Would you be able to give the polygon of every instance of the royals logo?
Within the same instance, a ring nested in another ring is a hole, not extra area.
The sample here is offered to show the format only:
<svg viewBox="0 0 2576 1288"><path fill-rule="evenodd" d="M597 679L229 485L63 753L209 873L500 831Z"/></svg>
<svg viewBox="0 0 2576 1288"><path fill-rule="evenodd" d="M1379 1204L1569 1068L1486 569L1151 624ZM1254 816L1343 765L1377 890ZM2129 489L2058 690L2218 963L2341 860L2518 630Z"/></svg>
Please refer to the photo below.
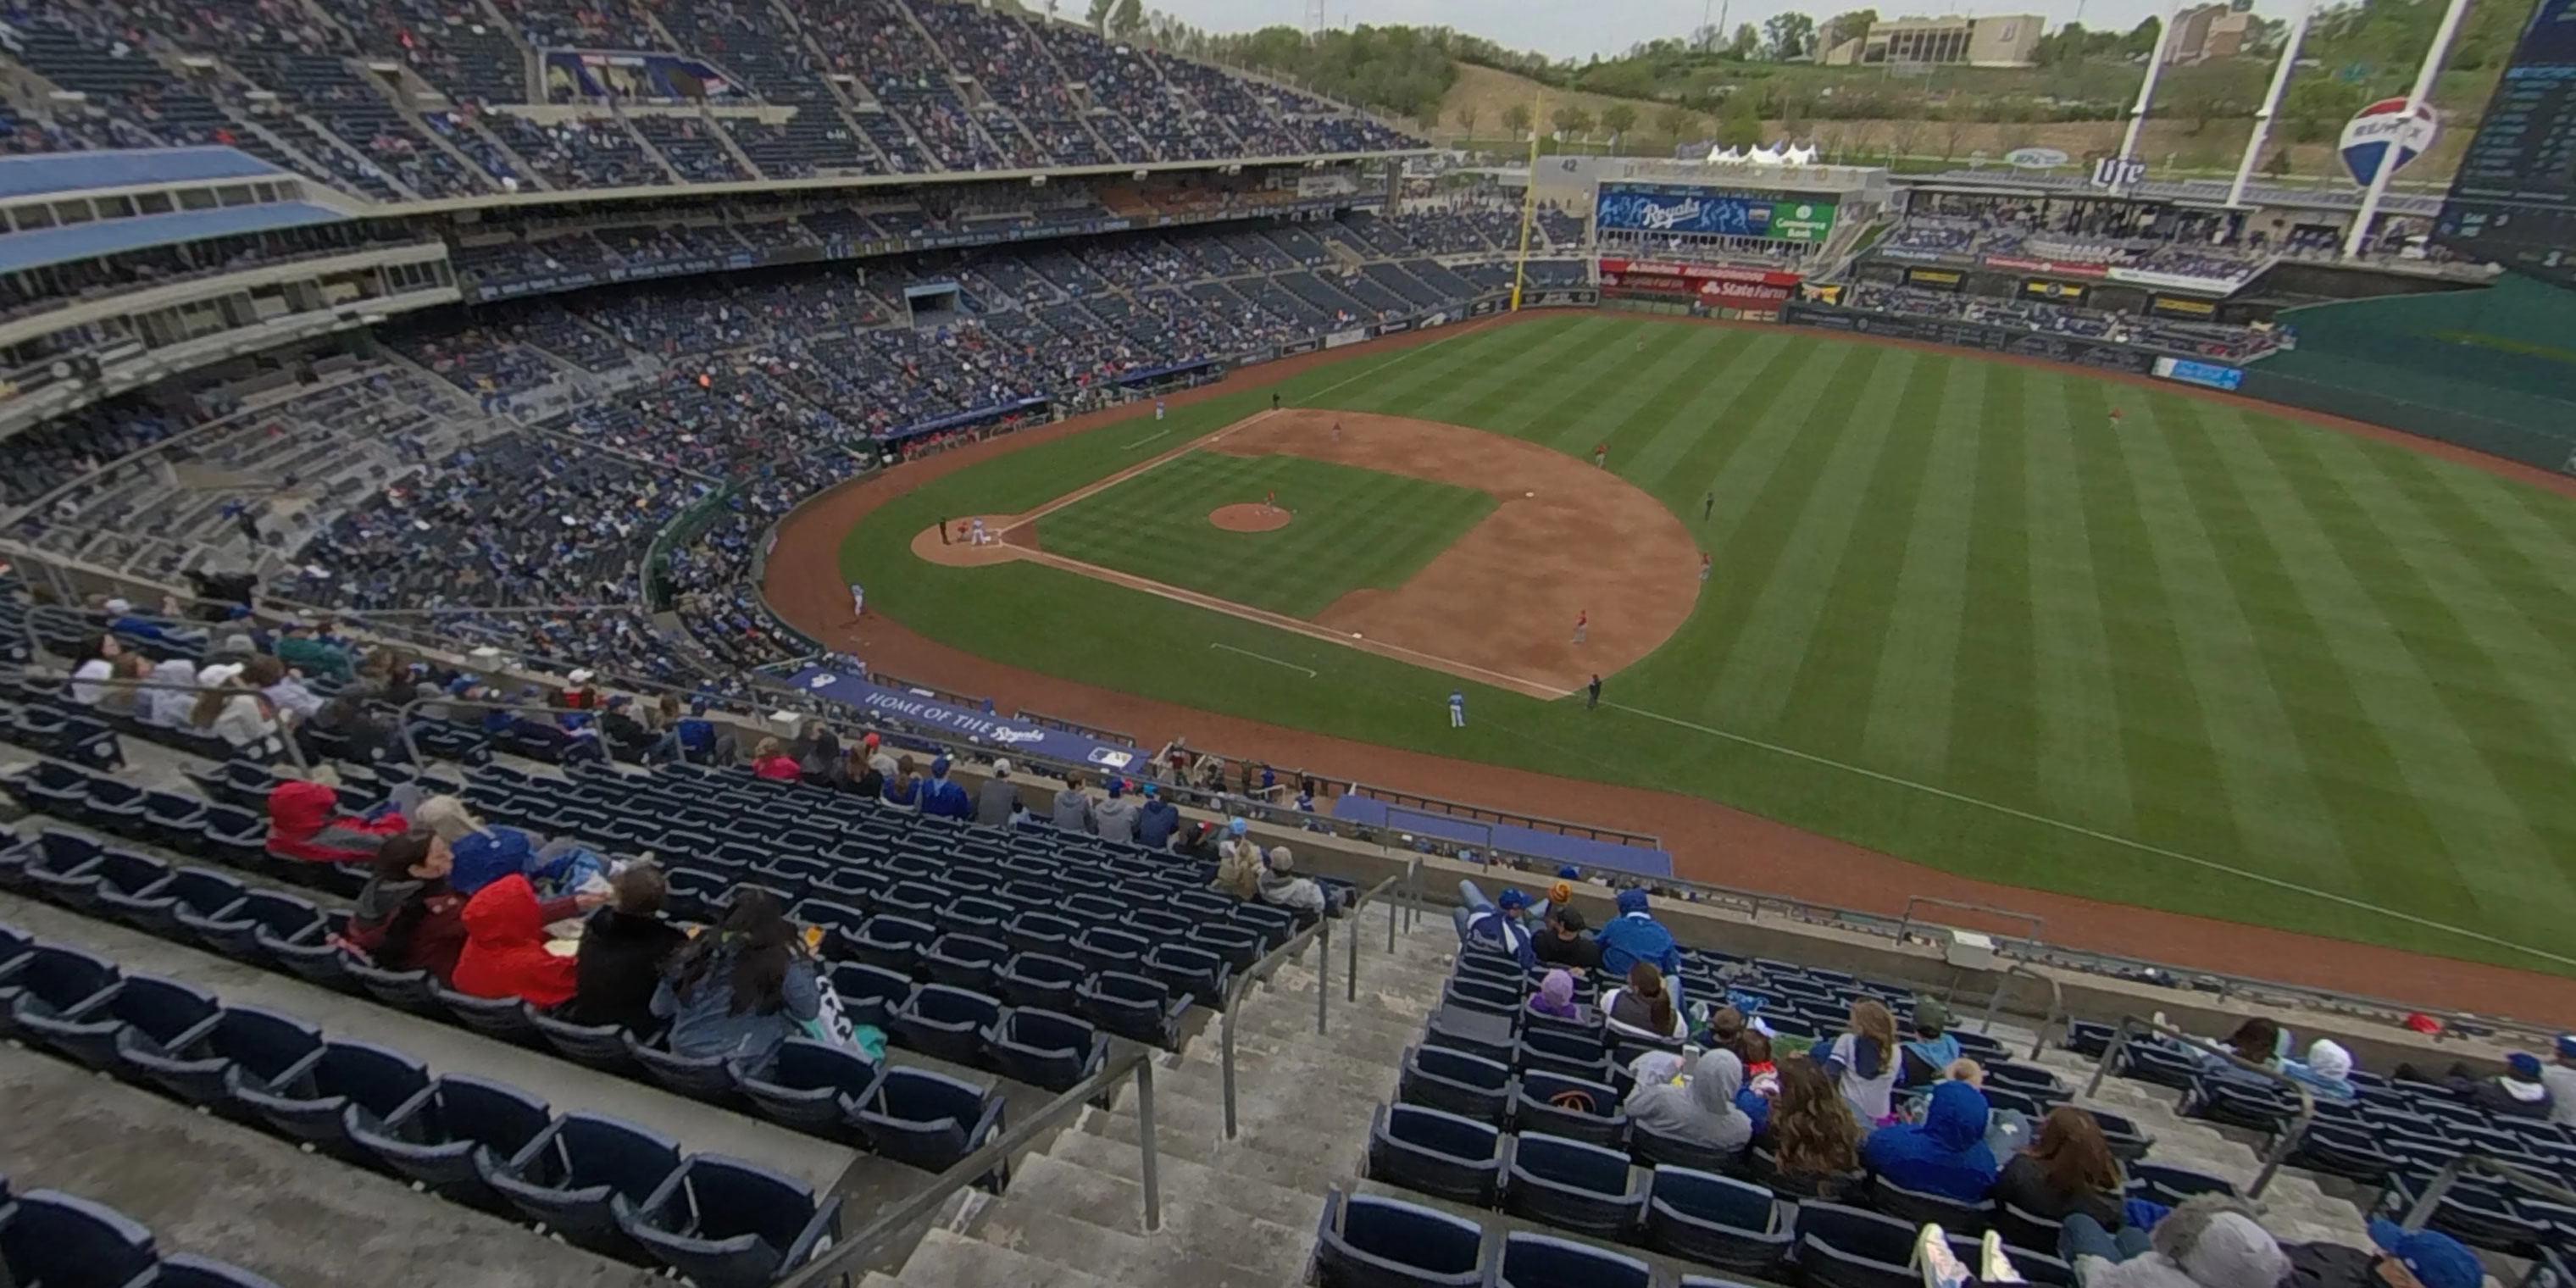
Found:
<svg viewBox="0 0 2576 1288"><path fill-rule="evenodd" d="M1705 206L1700 200L1694 198L1668 205L1658 205L1651 203L1641 203L1639 222L1644 229L1652 231L1664 231L1695 224L1700 220Z"/></svg>

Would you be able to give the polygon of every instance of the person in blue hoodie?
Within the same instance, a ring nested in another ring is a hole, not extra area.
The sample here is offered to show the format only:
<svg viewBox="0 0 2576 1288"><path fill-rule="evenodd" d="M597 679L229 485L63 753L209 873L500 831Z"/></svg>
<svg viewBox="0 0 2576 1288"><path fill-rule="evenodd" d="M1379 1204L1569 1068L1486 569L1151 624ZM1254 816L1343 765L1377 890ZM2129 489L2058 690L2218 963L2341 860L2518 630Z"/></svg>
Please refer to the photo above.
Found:
<svg viewBox="0 0 2576 1288"><path fill-rule="evenodd" d="M1625 978L1630 967L1641 961L1655 965L1669 981L1677 983L1682 961L1673 935L1650 915L1646 891L1627 888L1616 896L1617 914L1594 935L1602 951L1601 972L1613 978Z"/></svg>
<svg viewBox="0 0 2576 1288"><path fill-rule="evenodd" d="M1152 851L1165 851L1182 821L1176 807L1160 798L1156 784L1146 782L1141 789L1143 801L1136 820L1135 839L1138 844Z"/></svg>
<svg viewBox="0 0 2576 1288"><path fill-rule="evenodd" d="M542 842L519 828L493 825L477 817L455 796L428 797L412 814L413 822L434 832L449 845L453 858L447 884L459 894L467 897L510 875L527 877L542 899L576 893L595 875L604 881L608 874L607 860L570 839Z"/></svg>
<svg viewBox="0 0 2576 1288"><path fill-rule="evenodd" d="M962 788L949 777L951 762L947 756L940 756L932 761L929 780L923 785L922 811L925 815L950 817L962 820L973 818L974 802Z"/></svg>
<svg viewBox="0 0 2576 1288"><path fill-rule="evenodd" d="M1989 1106L1979 1089L1965 1082L1950 1081L1936 1085L1921 1123L1899 1123L1880 1128L1867 1138L1861 1152L1863 1165L1876 1176L1900 1188L1965 1204L1982 1202L1999 1174L1999 1165L1986 1140Z"/></svg>

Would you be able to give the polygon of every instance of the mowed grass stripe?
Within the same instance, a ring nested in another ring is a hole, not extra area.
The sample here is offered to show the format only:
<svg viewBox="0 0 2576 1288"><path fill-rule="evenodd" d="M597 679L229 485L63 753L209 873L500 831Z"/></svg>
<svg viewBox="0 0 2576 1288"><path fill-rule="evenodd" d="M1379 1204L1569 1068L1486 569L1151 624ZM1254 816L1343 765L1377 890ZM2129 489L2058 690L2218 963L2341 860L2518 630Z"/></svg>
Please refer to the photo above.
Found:
<svg viewBox="0 0 2576 1288"><path fill-rule="evenodd" d="M2191 681L2183 655L2177 614L2154 563L2148 517L2129 468L2127 439L2161 435L2154 419L2155 398L2132 401L2122 429L2110 429L2107 415L2114 390L2088 379L2059 381L2085 518L2099 615L2108 652L2111 683L2136 835L2191 853L2238 853L2243 842L2203 708L2203 696Z"/></svg>
<svg viewBox="0 0 2576 1288"><path fill-rule="evenodd" d="M2576 649L2576 544L2562 539L2554 529L2533 518L2521 493L2538 491L2468 469L2391 470L2392 481L2435 518L2447 538L2473 553L2497 594L2516 605L2550 642L2551 652L2563 655Z"/></svg>
<svg viewBox="0 0 2576 1288"><path fill-rule="evenodd" d="M1653 337L1644 351L1631 353L1618 385L1589 409L1590 413L1565 426L1563 433L1542 440L1589 463L1594 445L1608 444L1608 469L1644 487L1660 476L1661 467L1649 455L1656 441L1667 435L1686 436L1705 422L1683 411L1695 394L1709 393L1707 378L1715 349L1705 337L1728 334L1700 328L1670 327L1668 337ZM1725 347L1740 356L1750 342ZM1669 447L1665 455L1680 455L1682 446Z"/></svg>
<svg viewBox="0 0 2576 1288"><path fill-rule="evenodd" d="M1048 516L1040 525L1040 545L1053 553L1292 616L1311 617L1351 590L1397 586L1493 510L1495 501L1478 490L1287 456L1245 458L1196 450ZM1226 533L1207 523L1206 513L1222 505L1257 502L1271 490L1296 517L1285 529L1264 533Z"/></svg>
<svg viewBox="0 0 2576 1288"><path fill-rule="evenodd" d="M1880 440L1866 446L1865 478L1850 489L1851 508L1830 568L1819 567L1813 615L1793 664L1795 677L1784 687L1784 712L1799 731L1799 745L1847 761L1861 760L1876 677L1880 673L1910 526L1903 518L1914 510L1923 487L1925 463L1940 427L1937 419L1955 364L1907 352L1910 361L1901 373L1892 366L1878 373L1877 386L1891 391L1892 405ZM1831 468L1819 481L1820 495L1808 514L1816 516L1840 470ZM1857 414L1870 414L1867 401Z"/></svg>
<svg viewBox="0 0 2576 1288"><path fill-rule="evenodd" d="M2325 640L2325 628L2304 602L2290 560L2262 521L2259 500L2242 485L2233 462L2218 449L2219 438L2240 428L2214 404L2183 399L2160 413L2175 431L2169 440L2190 481L2190 495L2221 557L2220 568L2262 649L2263 668L2291 723L2352 875L2346 893L2377 900L2403 890L2410 869L2449 864L2450 856L2430 806L2409 789L2391 733L2366 715L2359 693L2360 680ZM2474 916L2475 902L2457 895L2440 910L2407 905L2409 911L2439 918L2446 914Z"/></svg>
<svg viewBox="0 0 2576 1288"><path fill-rule="evenodd" d="M1950 774L1937 785L1971 796L2027 808L2035 808L2037 716L2034 710L2033 633L2029 568L2025 428L2016 421L1989 414L1978 453L1958 677L1962 706L1955 714L1944 761ZM2015 365L1992 365L1987 370L1987 409L2023 408L2029 369Z"/></svg>
<svg viewBox="0 0 2576 1288"><path fill-rule="evenodd" d="M2365 508L2336 473L2332 445L2306 436L2268 435L2254 439L2275 460L2321 528L2333 527L2339 558L2360 573L2354 583L2390 624L2389 639L2422 678L2421 693L2399 682L2380 686L2390 692L2389 710L2407 712L2421 723L2424 755L2460 784L2459 811L2475 822L2470 837L2480 848L2459 872L2491 916L2527 917L2531 899L2545 891L2555 903L2570 893L2563 848L2554 856L2543 830L2564 839L2576 825L2576 806L2567 790L2566 753L2533 706L2502 692L2507 683L2441 588L2420 572L2373 522L2378 512Z"/></svg>
<svg viewBox="0 0 2576 1288"><path fill-rule="evenodd" d="M2038 725L2037 763L2044 813L2117 834L2130 834L2135 822L2110 651L2072 437L2094 432L2073 418L2065 396L2066 379L2052 372L2024 380L2021 422L2027 425L2028 549Z"/></svg>
<svg viewBox="0 0 2576 1288"><path fill-rule="evenodd" d="M1886 628L1878 641L1858 759L1884 771L1923 781L1939 781L1947 772L1946 756L1957 691L1955 678L1966 603L1975 477L1984 421L1989 363L1944 363L1946 378L1936 410L1917 431L1925 441L1926 456L1914 487L1910 519L1900 526L1891 512L1877 511L1899 541L1897 578L1890 593Z"/></svg>
<svg viewBox="0 0 2576 1288"><path fill-rule="evenodd" d="M1472 425L1473 404L1488 396L1507 396L1512 384L1477 378L1479 373L1515 368L1538 357L1550 344L1545 326L1529 325L1478 332L1446 344L1402 366L1333 391L1322 405L1347 410L1373 410ZM1329 373L1341 368L1329 366L1320 369ZM1397 408L1429 408L1396 412Z"/></svg>
<svg viewBox="0 0 2576 1288"><path fill-rule="evenodd" d="M1689 363L1673 371L1614 428L1612 469L1653 495L1687 523L1700 523L1706 471L1689 468L1688 464L1709 438L1742 436L1737 410L1751 376L1776 361L1788 346L1785 336L1712 329L1702 333L1729 342L1699 347Z"/></svg>
<svg viewBox="0 0 2576 1288"><path fill-rule="evenodd" d="M1802 407L1775 412L1798 425L1787 451L1731 534L1720 566L1739 571L1720 593L1743 610L1730 615L1728 636L1698 706L1711 724L1762 737L1794 742L1799 731L1779 728L1786 687L1813 620L1819 574L1829 575L1858 498L1850 493L1864 475L1869 452L1840 450L1870 433L1835 434L1828 427L1875 425L1883 436L1897 380L1879 381L1881 370L1901 373L1912 358L1906 351L1875 347L1851 358L1837 378L1801 387ZM1877 414L1865 422L1856 414L1866 400ZM1831 472L1836 483L1821 482Z"/></svg>

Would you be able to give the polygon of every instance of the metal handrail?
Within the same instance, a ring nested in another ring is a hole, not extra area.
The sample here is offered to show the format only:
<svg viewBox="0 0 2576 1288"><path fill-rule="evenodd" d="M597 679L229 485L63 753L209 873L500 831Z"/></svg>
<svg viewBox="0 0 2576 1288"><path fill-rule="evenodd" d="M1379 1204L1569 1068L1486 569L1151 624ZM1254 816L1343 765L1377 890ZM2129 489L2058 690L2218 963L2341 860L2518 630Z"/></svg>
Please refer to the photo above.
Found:
<svg viewBox="0 0 2576 1288"><path fill-rule="evenodd" d="M1107 1093L1132 1071L1137 1087L1138 1143L1143 1157L1140 1170L1144 1232L1159 1232L1162 1222L1153 1087L1153 1064L1149 1049L1118 1039L1112 1056L1101 1070L1055 1097L1031 1115L923 1184L904 1200L875 1214L863 1227L779 1283L774 1288L813 1288L852 1269L859 1261L911 1225L932 1214L954 1194L976 1182L1039 1134Z"/></svg>
<svg viewBox="0 0 2576 1288"><path fill-rule="evenodd" d="M1918 905L1927 905L1980 913L2026 921L2029 925L2028 940L2038 943L2045 923L2043 916L1986 904L1954 900L1935 896L1915 895L1907 898L1896 934L1901 942L1916 923L1915 911ZM1926 921L1927 926L1943 924Z"/></svg>
<svg viewBox="0 0 2576 1288"><path fill-rule="evenodd" d="M1279 947L1235 976L1228 986L1219 1023L1221 1095L1223 1115L1223 1138L1230 1141L1238 1136L1235 1045L1235 1022L1249 988L1301 954L1310 942L1321 942L1317 971L1317 1034L1325 1034L1328 1024L1331 927L1336 918L1325 915L1315 925L1290 937ZM1362 908L1405 880L1403 874L1385 878L1360 895L1343 919L1355 923L1350 933L1349 1000L1356 1001L1357 935L1355 925ZM1389 900L1389 951L1393 952L1399 903Z"/></svg>
<svg viewBox="0 0 2576 1288"><path fill-rule="evenodd" d="M2037 1060L2045 1050L2050 1029L2062 1022L2072 1023L2064 1002L2062 985L2054 975L2043 973L2020 961L2010 961L2001 971L1981 1022L1981 1028L1991 1035L1995 1018L2011 976L2020 975L2047 983L2051 996L2051 1001L2039 1027L2031 1051L2031 1058Z"/></svg>
<svg viewBox="0 0 2576 1288"><path fill-rule="evenodd" d="M2401 1220L2401 1227L2410 1232L2422 1229L2463 1174L2472 1170L2488 1174L2510 1185L2530 1191L2554 1203L2576 1207L2576 1193L2550 1180L2473 1149L2450 1160L2434 1177Z"/></svg>
<svg viewBox="0 0 2576 1288"><path fill-rule="evenodd" d="M2088 1099L2096 1095L2101 1084L2125 1050L2132 1035L2153 1032L2220 1059L2242 1071L2286 1087L2298 1097L2299 1109L2289 1126L2280 1131L2264 1154L2260 1171L2246 1191L2246 1198L2260 1198L2289 1153L2296 1147L2315 1118L2315 1098L2307 1087L2277 1070L2248 1060L2156 1019L2124 1014L2084 1093ZM2186 1089L2184 1099L2194 1093Z"/></svg>

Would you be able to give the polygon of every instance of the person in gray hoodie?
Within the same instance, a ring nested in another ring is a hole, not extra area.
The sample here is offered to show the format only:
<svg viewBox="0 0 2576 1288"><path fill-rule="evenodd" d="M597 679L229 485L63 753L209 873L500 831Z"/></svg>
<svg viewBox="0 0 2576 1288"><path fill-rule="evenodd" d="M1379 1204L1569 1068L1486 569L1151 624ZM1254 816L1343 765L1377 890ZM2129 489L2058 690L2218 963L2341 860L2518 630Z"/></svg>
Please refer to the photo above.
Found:
<svg viewBox="0 0 2576 1288"><path fill-rule="evenodd" d="M1093 805L1084 788L1084 780L1080 771L1068 771L1063 778L1064 786L1056 793L1052 807L1052 824L1059 830L1083 834L1095 832Z"/></svg>
<svg viewBox="0 0 2576 1288"><path fill-rule="evenodd" d="M1623 1106L1634 1125L1657 1136L1677 1140L1729 1154L1741 1153L1751 1141L1754 1128L1749 1116L1736 1104L1736 1094L1743 1082L1743 1064L1733 1052L1714 1048L1701 1054L1693 1076L1676 1086L1668 1075L1648 1082L1643 1074Z"/></svg>
<svg viewBox="0 0 2576 1288"><path fill-rule="evenodd" d="M992 775L979 790L975 820L980 825L992 827L1010 827L1022 807L1016 784L1012 780L1012 766L1006 758L994 761Z"/></svg>
<svg viewBox="0 0 2576 1288"><path fill-rule="evenodd" d="M2116 1241L2088 1216L2078 1213L2068 1218L2061 1236L2061 1254L2087 1288L2272 1288L2290 1276L2291 1260L2273 1237L2256 1222L2248 1205L2227 1195L2205 1194L2192 1197L2164 1216L2145 1237L2146 1249L2137 1251L2138 1234L2126 1229Z"/></svg>
<svg viewBox="0 0 2576 1288"><path fill-rule="evenodd" d="M1107 784L1107 798L1094 805L1093 818L1097 834L1104 840L1125 844L1133 842L1138 816L1137 805L1125 796L1125 783L1113 777Z"/></svg>

